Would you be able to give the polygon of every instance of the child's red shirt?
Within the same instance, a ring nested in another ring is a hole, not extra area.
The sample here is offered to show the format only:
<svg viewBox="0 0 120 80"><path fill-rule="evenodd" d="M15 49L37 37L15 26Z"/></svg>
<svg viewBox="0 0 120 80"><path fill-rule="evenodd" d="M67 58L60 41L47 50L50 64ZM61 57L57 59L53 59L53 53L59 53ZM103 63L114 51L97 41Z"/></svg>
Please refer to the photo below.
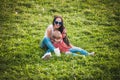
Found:
<svg viewBox="0 0 120 80"><path fill-rule="evenodd" d="M69 51L70 47L71 49L72 47L65 44L63 40L61 40L61 41L57 43L55 41L53 44L55 47L60 49L60 52L66 53L65 52Z"/></svg>

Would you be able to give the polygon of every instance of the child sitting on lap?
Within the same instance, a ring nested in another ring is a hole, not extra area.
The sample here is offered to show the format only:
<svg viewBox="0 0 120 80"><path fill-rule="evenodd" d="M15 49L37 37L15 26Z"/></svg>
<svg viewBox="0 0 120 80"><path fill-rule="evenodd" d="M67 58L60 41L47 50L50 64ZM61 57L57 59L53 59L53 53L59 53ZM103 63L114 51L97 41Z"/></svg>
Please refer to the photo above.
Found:
<svg viewBox="0 0 120 80"><path fill-rule="evenodd" d="M62 38L62 33L61 35L60 31L56 30L53 32L53 36L54 40L53 45L57 48L59 48L60 52L68 54L66 53L69 53L73 55L79 55L75 53L77 53L77 52L81 53L81 54L86 56L87 55L94 55L94 52L90 53L85 50L81 49L81 48L69 46L65 44Z"/></svg>

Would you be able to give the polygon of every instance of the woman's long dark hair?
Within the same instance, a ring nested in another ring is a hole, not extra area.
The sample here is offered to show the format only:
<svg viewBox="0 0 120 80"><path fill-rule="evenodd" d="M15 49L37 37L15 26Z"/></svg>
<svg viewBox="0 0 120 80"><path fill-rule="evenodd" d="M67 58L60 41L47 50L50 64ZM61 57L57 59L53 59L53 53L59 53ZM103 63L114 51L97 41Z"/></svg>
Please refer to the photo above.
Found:
<svg viewBox="0 0 120 80"><path fill-rule="evenodd" d="M63 20L61 16L54 16L53 22L53 26L55 21L57 18L60 18L62 22L62 24L58 30L62 33L65 28L64 25ZM69 46L70 46L69 41L67 36L67 32L66 35L63 39L64 42Z"/></svg>

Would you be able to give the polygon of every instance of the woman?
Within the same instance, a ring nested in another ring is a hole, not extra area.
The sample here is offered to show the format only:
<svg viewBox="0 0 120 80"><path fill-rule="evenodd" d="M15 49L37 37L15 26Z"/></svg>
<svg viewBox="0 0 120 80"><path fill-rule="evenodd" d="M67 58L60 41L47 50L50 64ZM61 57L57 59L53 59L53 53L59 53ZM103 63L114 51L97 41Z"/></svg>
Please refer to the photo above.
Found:
<svg viewBox="0 0 120 80"><path fill-rule="evenodd" d="M67 37L66 30L65 29L63 20L61 16L55 16L53 20L53 21L52 25L49 25L46 30L44 38L41 44L41 48L43 48L47 47L48 50L47 51L42 58L44 59L45 58L49 58L51 55L51 53L49 52L53 51L57 54L58 54L59 57L60 55L60 51L56 48L53 46L52 42L54 42L54 39L52 37L54 31L57 30L61 32L63 41L64 41L66 45L70 46L69 41Z"/></svg>

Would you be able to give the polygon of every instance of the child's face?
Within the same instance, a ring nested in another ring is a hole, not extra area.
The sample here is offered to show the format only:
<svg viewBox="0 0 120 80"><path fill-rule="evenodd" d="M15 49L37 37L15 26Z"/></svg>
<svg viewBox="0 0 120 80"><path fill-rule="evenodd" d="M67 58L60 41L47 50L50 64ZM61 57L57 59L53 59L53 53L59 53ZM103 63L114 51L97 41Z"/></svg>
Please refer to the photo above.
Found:
<svg viewBox="0 0 120 80"><path fill-rule="evenodd" d="M56 41L54 42L60 42L61 40L61 38L57 39L58 38L53 39Z"/></svg>
<svg viewBox="0 0 120 80"><path fill-rule="evenodd" d="M54 37L55 42L60 42L62 39L62 34L60 33L56 33L56 35Z"/></svg>
<svg viewBox="0 0 120 80"><path fill-rule="evenodd" d="M60 42L62 40L61 36L60 38L55 38L55 40L54 38L55 42Z"/></svg>

